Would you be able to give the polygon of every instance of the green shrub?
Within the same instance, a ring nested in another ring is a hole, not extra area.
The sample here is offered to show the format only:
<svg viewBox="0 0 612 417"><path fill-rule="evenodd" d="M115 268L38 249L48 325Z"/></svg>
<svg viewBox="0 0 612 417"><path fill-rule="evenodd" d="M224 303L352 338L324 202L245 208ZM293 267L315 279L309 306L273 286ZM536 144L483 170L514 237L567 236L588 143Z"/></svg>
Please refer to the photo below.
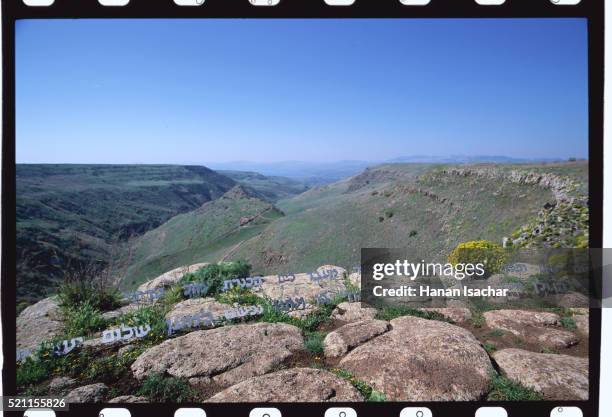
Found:
<svg viewBox="0 0 612 417"><path fill-rule="evenodd" d="M51 371L47 365L43 362L34 360L31 358L27 358L18 365L16 371L16 381L17 387L25 387L49 378L51 374Z"/></svg>
<svg viewBox="0 0 612 417"><path fill-rule="evenodd" d="M423 311L413 308L405 306L399 305L397 306L387 306L377 312L376 319L388 321L392 320L399 317L408 316L413 316L431 320L436 320L440 321L451 322L451 321L437 312L433 312Z"/></svg>
<svg viewBox="0 0 612 417"><path fill-rule="evenodd" d="M560 319L560 323L563 328L570 330L576 330L577 326L574 318L572 317L561 317Z"/></svg>
<svg viewBox="0 0 612 417"><path fill-rule="evenodd" d="M316 355L321 355L324 351L324 345L323 343L327 333L322 332L314 331L312 332L307 332L305 336L305 349L309 352Z"/></svg>
<svg viewBox="0 0 612 417"><path fill-rule="evenodd" d="M195 392L187 380L183 378L165 377L158 374L153 374L145 379L142 385L137 391L137 395L146 396L151 402L160 403L179 403L193 401L195 400Z"/></svg>
<svg viewBox="0 0 612 417"><path fill-rule="evenodd" d="M100 311L109 311L120 307L121 294L117 289L111 288L106 288L101 286L94 281L81 281L65 283L59 287L57 295L60 306L68 308L80 307L83 304L88 304L92 307Z"/></svg>
<svg viewBox="0 0 612 417"><path fill-rule="evenodd" d="M418 232L415 230L411 230L409 233L409 237L414 237L418 235Z"/></svg>
<svg viewBox="0 0 612 417"><path fill-rule="evenodd" d="M265 300L254 293L252 290L239 287L234 287L229 290L220 294L215 297L216 301L225 304L232 305L236 304L245 305L263 305L265 302Z"/></svg>
<svg viewBox="0 0 612 417"><path fill-rule="evenodd" d="M492 377L491 389L487 397L487 400L492 401L539 401L543 399L541 394L531 389L525 387L495 373Z"/></svg>
<svg viewBox="0 0 612 417"><path fill-rule="evenodd" d="M472 241L461 243L450 253L448 260L452 265L465 264L483 264L485 272L484 276L473 275L474 278L486 278L492 275L500 272L507 260L507 256L505 251L502 246L496 243L484 240Z"/></svg>
<svg viewBox="0 0 612 417"><path fill-rule="evenodd" d="M184 290L180 285L176 285L166 289L163 294L157 302L165 306L172 306L177 303L182 301L185 299L184 294Z"/></svg>
<svg viewBox="0 0 612 417"><path fill-rule="evenodd" d="M124 324L129 327L150 325L151 329L144 339L144 341L155 343L159 343L167 338L167 326L165 318L168 309L161 305L156 305L152 306L144 306L123 315L113 321L114 326Z"/></svg>
<svg viewBox="0 0 612 417"><path fill-rule="evenodd" d="M16 307L16 314L18 315L30 305L29 303L25 301L22 301L18 303Z"/></svg>
<svg viewBox="0 0 612 417"><path fill-rule="evenodd" d="M207 265L192 273L187 273L180 279L178 284L182 286L191 283L202 283L207 285L209 289L209 294L214 295L222 291L225 280L237 278L245 278L249 276L252 267L247 263L243 261L237 261L231 262Z"/></svg>
<svg viewBox="0 0 612 417"><path fill-rule="evenodd" d="M472 311L472 316L470 319L470 321L473 327L478 328L482 328L485 324L486 322L483 314L479 311L474 311L473 313Z"/></svg>
<svg viewBox="0 0 612 417"><path fill-rule="evenodd" d="M128 356L118 355L99 358L92 361L82 375L83 376L93 382L111 383L121 378L125 373L130 371L129 367L134 360Z"/></svg>
<svg viewBox="0 0 612 417"><path fill-rule="evenodd" d="M341 369L333 369L332 372L339 377L344 379L356 388L367 401L376 402L382 402L386 401L386 396L382 393L375 390L367 383L356 378L348 371Z"/></svg>
<svg viewBox="0 0 612 417"><path fill-rule="evenodd" d="M79 376L82 372L92 360L91 356L86 351L79 351L63 356L55 356L53 353L53 348L59 341L55 340L53 341L45 341L34 354L33 356L17 363L16 376L17 382L17 386L22 390L31 385L49 379L55 374L66 376L66 375Z"/></svg>
<svg viewBox="0 0 612 417"><path fill-rule="evenodd" d="M65 335L68 337L78 337L102 330L107 326L108 322L103 317L101 312L88 301L86 301L79 305L70 307L62 306L61 309L65 325Z"/></svg>
<svg viewBox="0 0 612 417"><path fill-rule="evenodd" d="M312 332L317 330L319 326L330 321L331 321L331 314L335 307L342 302L346 301L347 297L337 296L325 305L318 306L316 310L300 319L290 316L284 312L276 310L270 300L265 300L262 304L264 311L259 320L260 322L277 323L285 323L293 325L305 332Z"/></svg>
<svg viewBox="0 0 612 417"><path fill-rule="evenodd" d="M385 217L388 218L392 218L394 214L394 211L390 209L385 209L384 212Z"/></svg>
<svg viewBox="0 0 612 417"><path fill-rule="evenodd" d="M493 344L489 343L485 343L483 346L486 352L490 355L491 355L497 350L495 346Z"/></svg>

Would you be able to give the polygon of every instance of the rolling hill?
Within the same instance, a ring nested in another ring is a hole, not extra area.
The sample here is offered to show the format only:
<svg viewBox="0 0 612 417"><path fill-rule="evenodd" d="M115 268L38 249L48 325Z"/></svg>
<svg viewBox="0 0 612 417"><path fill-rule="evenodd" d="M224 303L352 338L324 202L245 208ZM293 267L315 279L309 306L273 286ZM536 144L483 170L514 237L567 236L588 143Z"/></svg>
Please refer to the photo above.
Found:
<svg viewBox="0 0 612 417"><path fill-rule="evenodd" d="M161 226L132 241L124 252L127 257L122 260L122 264L128 266L123 271L123 287L131 288L166 271L185 265L194 263L221 260L227 251L237 247L244 241L262 232L268 224L282 217L283 213L270 203L262 199L259 194L238 184L220 198L205 204L193 211L176 216Z"/></svg>
<svg viewBox="0 0 612 417"><path fill-rule="evenodd" d="M262 196L266 199L272 202L291 197L295 195L308 191L309 187L300 181L284 177L272 176L265 176L256 172L242 171L225 171L221 170L217 172L230 178L238 183L258 192Z"/></svg>
<svg viewBox="0 0 612 417"><path fill-rule="evenodd" d="M144 165L40 165L18 164L16 168L17 206L17 294L19 300L34 300L42 297L60 281L70 269L81 270L83 266L95 264L95 270L103 269L115 250L132 236L137 236L164 223L178 214L194 210L207 202L220 197L236 184L233 180L207 168L198 166Z"/></svg>
<svg viewBox="0 0 612 417"><path fill-rule="evenodd" d="M275 207L269 207L258 198L251 196L220 205L221 200L207 204L206 211L182 215L138 239L139 261L133 264L127 277L129 286L177 266L198 262L244 259L251 263L256 273L269 274L311 270L325 263L349 267L360 262L360 247L410 247L418 249L423 257L431 260L445 258L458 243L469 240L486 239L501 243L504 237L517 237L521 244L575 245L578 240L588 237L587 190L587 162L542 164L480 164L476 165L436 164L387 164L367 169L360 174L332 184L317 187L295 196L278 201ZM251 213L266 212L257 222L244 228L238 227L240 215L233 214L232 210ZM522 232L527 225L540 225L548 221L549 236L535 234L541 226L529 226L527 232Z"/></svg>

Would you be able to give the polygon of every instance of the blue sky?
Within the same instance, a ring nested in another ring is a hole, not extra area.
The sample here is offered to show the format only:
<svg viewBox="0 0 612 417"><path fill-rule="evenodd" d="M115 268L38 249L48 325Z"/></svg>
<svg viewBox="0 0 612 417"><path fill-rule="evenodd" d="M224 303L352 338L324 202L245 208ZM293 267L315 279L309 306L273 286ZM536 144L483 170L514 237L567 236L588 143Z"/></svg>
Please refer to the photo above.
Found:
<svg viewBox="0 0 612 417"><path fill-rule="evenodd" d="M16 23L16 84L17 162L47 163L197 163L242 160L265 162L292 160L326 162L338 160L384 160L407 155L503 155L515 157L587 157L588 145L587 36L586 19L434 20L27 20Z"/></svg>

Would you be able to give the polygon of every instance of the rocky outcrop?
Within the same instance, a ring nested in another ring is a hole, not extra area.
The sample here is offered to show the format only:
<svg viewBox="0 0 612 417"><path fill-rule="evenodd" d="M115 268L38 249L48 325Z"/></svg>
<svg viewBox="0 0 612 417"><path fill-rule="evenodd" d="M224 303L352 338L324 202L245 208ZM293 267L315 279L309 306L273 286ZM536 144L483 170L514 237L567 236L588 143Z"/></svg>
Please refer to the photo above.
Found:
<svg viewBox="0 0 612 417"><path fill-rule="evenodd" d="M331 265L325 265L318 268L313 276L307 273L303 273L285 276L281 278L277 275L267 276L263 277L263 282L261 287L253 289L256 294L276 300L282 300L290 298L302 298L311 303L317 296L325 294L332 294L346 291L346 287L344 278L346 273L344 268Z"/></svg>
<svg viewBox="0 0 612 417"><path fill-rule="evenodd" d="M439 314L445 318L459 324L463 323L469 320L472 316L471 310L467 308L451 307L447 307L443 308L419 308L420 311L426 312L430 312Z"/></svg>
<svg viewBox="0 0 612 417"><path fill-rule="evenodd" d="M65 397L66 403L96 403L103 402L106 395L108 391L108 387L104 384L98 383L77 388L69 392Z"/></svg>
<svg viewBox="0 0 612 417"><path fill-rule="evenodd" d="M214 317L223 316L225 310L231 309L231 306L217 302L214 298L195 298L193 299L189 299L175 304L169 312L165 315L166 320L176 321L189 316L195 316L209 311Z"/></svg>
<svg viewBox="0 0 612 417"><path fill-rule="evenodd" d="M527 185L533 185L548 189L552 192L557 201L574 201L571 192L575 189L576 185L571 179L551 173L546 173L526 171L519 170L503 171L493 168L451 168L443 171L443 174L466 177L473 176L494 180L502 180L513 183Z"/></svg>
<svg viewBox="0 0 612 417"><path fill-rule="evenodd" d="M138 287L138 291L144 291L153 290L166 287L169 287L175 284L186 274L195 272L209 263L198 263L192 265L179 267L163 274L154 279L147 282L143 284Z"/></svg>
<svg viewBox="0 0 612 417"><path fill-rule="evenodd" d="M557 314L546 312L529 311L519 310L495 310L486 312L485 311L484 316L487 326L492 329L500 330L511 333L527 342L537 344L543 347L556 349L561 348L565 348L577 344L579 340L577 336L571 332L553 327L559 324L560 318Z"/></svg>
<svg viewBox="0 0 612 417"><path fill-rule="evenodd" d="M540 393L548 400L588 400L589 381L588 358L579 358L565 355L536 353L518 349L505 349L494 353L493 357L503 374L511 380Z"/></svg>
<svg viewBox="0 0 612 417"><path fill-rule="evenodd" d="M40 346L43 341L51 339L61 333L64 327L60 319L61 317L57 300L53 297L42 300L24 309L21 314L17 317L16 324L16 341L18 350L35 350Z"/></svg>
<svg viewBox="0 0 612 417"><path fill-rule="evenodd" d="M49 391L52 393L60 393L73 386L77 383L75 379L67 377L57 377L52 379L49 385Z"/></svg>
<svg viewBox="0 0 612 417"><path fill-rule="evenodd" d="M196 331L180 337L166 341L148 350L138 357L131 367L134 377L141 380L149 375L157 373L166 373L172 376L189 378L190 382L195 385L213 382L220 385L228 386L268 372L303 348L303 338L300 330L294 326L283 324L258 323L250 325L235 325L209 330Z"/></svg>
<svg viewBox="0 0 612 417"><path fill-rule="evenodd" d="M255 403L278 402L355 402L363 401L363 397L359 393L349 382L329 372L323 370L304 368L294 368L250 379L233 386L211 397L208 402L218 403L235 402L251 402Z"/></svg>
<svg viewBox="0 0 612 417"><path fill-rule="evenodd" d="M368 383L375 389L385 394L389 401L470 401L480 399L489 389L493 367L487 354L478 341L469 331L449 323L406 316L391 321L392 330L354 349L340 362L339 367L350 371L355 377Z"/></svg>
<svg viewBox="0 0 612 417"><path fill-rule="evenodd" d="M344 302L339 304L338 304L331 314L331 319L347 322L353 322L374 319L377 313L376 309L364 306L361 302Z"/></svg>
<svg viewBox="0 0 612 417"><path fill-rule="evenodd" d="M147 398L143 397L130 395L125 395L127 396L122 396L116 397L108 401L108 403L117 403L121 404L136 403L147 403L149 402Z"/></svg>
<svg viewBox="0 0 612 417"><path fill-rule="evenodd" d="M343 356L350 350L362 344L367 341L388 331L389 327L389 322L378 320L367 320L347 324L328 334L324 340L324 352L326 357L334 358Z"/></svg>

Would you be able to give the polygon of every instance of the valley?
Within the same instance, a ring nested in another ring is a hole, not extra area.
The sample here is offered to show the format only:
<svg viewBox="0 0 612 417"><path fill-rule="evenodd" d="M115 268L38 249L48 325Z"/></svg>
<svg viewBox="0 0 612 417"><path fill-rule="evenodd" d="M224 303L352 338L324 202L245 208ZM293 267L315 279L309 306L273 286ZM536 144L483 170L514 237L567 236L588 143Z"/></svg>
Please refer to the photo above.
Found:
<svg viewBox="0 0 612 417"><path fill-rule="evenodd" d="M572 246L588 238L587 162L541 164L461 164L393 163L367 168L358 174L336 182L310 188L296 180L249 172L223 171L219 173L203 167L157 166L19 166L18 171L18 278L20 298L33 300L53 293L53 288L62 278L61 270L74 260L84 263L112 258L112 262L103 262L106 273L123 289L132 289L152 278L179 266L194 263L245 260L256 274L284 274L299 270L311 270L323 264L334 264L349 268L360 262L360 247L410 247L432 260L444 258L458 243L470 240L490 240L501 244L504 238L517 238L521 245L546 244L553 247L560 239L555 227L563 229L563 244ZM554 217L553 223L545 228L532 226ZM540 228L549 232L536 235Z"/></svg>

